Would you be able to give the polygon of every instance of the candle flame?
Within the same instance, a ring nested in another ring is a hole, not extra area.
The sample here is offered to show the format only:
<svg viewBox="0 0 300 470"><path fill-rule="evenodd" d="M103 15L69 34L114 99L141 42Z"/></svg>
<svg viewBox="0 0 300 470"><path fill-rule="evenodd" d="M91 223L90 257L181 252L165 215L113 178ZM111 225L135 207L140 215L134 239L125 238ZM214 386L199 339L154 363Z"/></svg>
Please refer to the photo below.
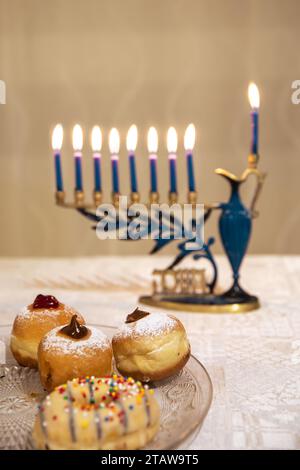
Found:
<svg viewBox="0 0 300 470"><path fill-rule="evenodd" d="M156 154L158 150L158 135L157 131L154 127L150 127L148 131L147 141L148 151L150 153Z"/></svg>
<svg viewBox="0 0 300 470"><path fill-rule="evenodd" d="M138 132L137 127L134 123L129 129L127 134L126 143L127 150L130 151L134 152L136 150L138 138Z"/></svg>
<svg viewBox="0 0 300 470"><path fill-rule="evenodd" d="M195 143L196 133L194 124L190 123L192 124L189 124L185 132L184 139L184 146L185 150L193 150Z"/></svg>
<svg viewBox="0 0 300 470"><path fill-rule="evenodd" d="M76 151L81 151L83 146L83 132L81 126L78 124L76 124L73 128L72 140L73 142L73 149Z"/></svg>
<svg viewBox="0 0 300 470"><path fill-rule="evenodd" d="M57 124L54 129L52 133L52 146L53 150L61 150L63 141L63 128L61 124Z"/></svg>
<svg viewBox="0 0 300 470"><path fill-rule="evenodd" d="M94 126L92 130L91 138L91 142L92 150L95 152L100 152L102 147L102 135L101 130L99 126Z"/></svg>
<svg viewBox="0 0 300 470"><path fill-rule="evenodd" d="M248 91L248 96L251 108L254 109L258 109L260 105L260 96L258 88L256 84L252 82L249 84Z"/></svg>
<svg viewBox="0 0 300 470"><path fill-rule="evenodd" d="M119 153L120 147L120 138L118 130L116 128L112 128L109 134L109 146L110 152L112 155L117 154Z"/></svg>
<svg viewBox="0 0 300 470"><path fill-rule="evenodd" d="M167 147L168 153L176 153L177 149L178 142L177 133L174 127L170 127L168 130L167 137Z"/></svg>

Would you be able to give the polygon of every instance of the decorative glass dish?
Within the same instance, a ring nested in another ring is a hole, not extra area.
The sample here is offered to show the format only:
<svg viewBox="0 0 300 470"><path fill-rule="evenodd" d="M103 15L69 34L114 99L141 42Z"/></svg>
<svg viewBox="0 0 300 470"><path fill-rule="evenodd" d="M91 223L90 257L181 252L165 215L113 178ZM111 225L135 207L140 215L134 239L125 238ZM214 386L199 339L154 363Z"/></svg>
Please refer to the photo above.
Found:
<svg viewBox="0 0 300 470"><path fill-rule="evenodd" d="M206 370L196 358L192 356L181 372L169 379L151 384L155 389L155 395L160 405L161 411L161 424L160 429L154 440L146 446L148 450L185 449L191 442L195 435L199 431L211 404L212 398L212 383ZM45 395L44 391L40 383L38 372L32 369L17 366L11 354L9 347L9 339L11 326L0 326L0 346L5 356L5 364L0 364L0 449L34 449L31 437L31 433L38 404ZM114 334L115 328L95 324L110 337Z"/></svg>

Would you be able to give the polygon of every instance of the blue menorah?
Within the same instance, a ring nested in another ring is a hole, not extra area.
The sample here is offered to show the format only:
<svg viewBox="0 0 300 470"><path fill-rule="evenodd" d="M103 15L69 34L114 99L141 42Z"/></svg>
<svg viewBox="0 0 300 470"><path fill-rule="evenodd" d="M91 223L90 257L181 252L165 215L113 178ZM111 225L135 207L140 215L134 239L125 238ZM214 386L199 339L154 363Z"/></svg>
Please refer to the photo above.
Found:
<svg viewBox="0 0 300 470"><path fill-rule="evenodd" d="M218 276L218 267L212 251L215 238L210 236L207 241L192 250L188 248L188 244L197 242L195 238L183 237L181 241L174 235L181 221L177 219L175 213L168 218L169 238L164 238L164 230L166 226L163 209L159 209L159 227L151 254L158 253L171 243L176 244L176 254L174 259L164 270L155 270L153 283L154 287L152 294L140 297L139 302L157 307L200 312L245 312L259 308L259 302L257 297L248 293L242 288L240 280L240 267L247 251L252 229L252 221L257 215L255 208L265 177L257 168L258 154L250 154L248 158L248 166L240 177L223 169L217 169L216 173L224 178L230 186L230 195L228 201L211 204L204 204L203 224L217 211L219 212L219 233L225 253L231 266L233 280L230 289L225 292L218 292L217 286ZM65 191L56 191L56 201L59 206L75 208L78 212L94 223L93 228L107 215L96 208L102 200L102 195L100 191L94 193L94 200L92 204L84 204L84 191L76 189L75 194L75 201L70 203L65 202ZM245 183L251 175L255 176L257 183L253 198L249 207L243 203L240 192L241 185ZM212 273L208 279L203 269L178 269L179 265L188 257L192 258L200 268L203 259L210 264ZM116 230L124 227L124 213L117 211L121 193L114 192L112 197L116 210ZM153 226L150 214L143 222L143 232L148 234L150 239ZM192 205L196 205L196 191L189 191L188 200ZM169 191L169 208L177 199L177 195ZM158 193L150 192L150 203L158 203ZM131 197L132 204L139 201L139 196L138 192L132 192ZM131 223L134 217L125 213L127 224ZM198 221L191 215L191 226L195 226ZM131 238L122 236L122 240Z"/></svg>

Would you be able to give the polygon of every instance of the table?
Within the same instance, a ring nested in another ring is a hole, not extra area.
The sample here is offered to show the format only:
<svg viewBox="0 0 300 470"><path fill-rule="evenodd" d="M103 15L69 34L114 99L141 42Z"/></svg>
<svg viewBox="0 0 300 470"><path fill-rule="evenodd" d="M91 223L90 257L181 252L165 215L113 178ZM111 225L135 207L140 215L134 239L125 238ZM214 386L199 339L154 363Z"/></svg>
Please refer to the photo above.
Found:
<svg viewBox="0 0 300 470"><path fill-rule="evenodd" d="M211 409L201 430L190 445L190 449L300 449L300 257L284 256L248 256L242 269L242 285L261 299L262 309L246 314L202 314L173 312L184 322L190 339L193 353L206 367L212 379L214 390L214 397ZM169 260L164 257L146 257L113 257L42 259L0 259L0 325L11 323L22 305L29 304L38 293L50 293L79 310L89 322L115 326L121 323L127 314L136 307L138 295L149 292L152 269L165 267ZM229 284L228 267L225 258L219 257L221 273L224 277L224 287Z"/></svg>

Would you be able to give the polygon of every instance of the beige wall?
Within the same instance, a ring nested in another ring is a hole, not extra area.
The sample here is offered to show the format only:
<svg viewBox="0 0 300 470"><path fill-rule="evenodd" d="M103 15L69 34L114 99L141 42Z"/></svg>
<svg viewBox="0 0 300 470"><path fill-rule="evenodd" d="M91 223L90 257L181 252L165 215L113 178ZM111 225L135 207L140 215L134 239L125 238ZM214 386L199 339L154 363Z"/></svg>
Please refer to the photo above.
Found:
<svg viewBox="0 0 300 470"><path fill-rule="evenodd" d="M150 243L99 242L89 228L91 224L73 211L56 208L53 202L53 163L49 146L49 130L54 123L61 120L68 133L64 150L65 186L72 195L73 171L69 135L72 125L78 120L87 131L94 123L100 123L106 135L111 126L118 126L122 135L121 164L124 190L128 190L128 174L124 146L126 130L133 121L138 125L141 135L138 157L139 176L144 196L148 189L148 163L143 140L148 126L153 124L164 134L169 125L175 125L180 134L180 146L185 125L192 120L198 129L198 140L195 155L200 198L207 201L224 199L228 193L225 183L212 172L219 165L239 174L244 169L249 145L249 109L246 92L249 80L255 80L260 88L262 101L261 118L261 167L270 173L260 203L261 216L256 222L250 250L259 253L300 253L299 243L300 215L299 207L300 137L300 106L291 105L291 81L300 78L299 32L300 0L92 0L0 0L0 79L5 80L7 88L7 105L0 105L0 190L1 214L0 254L12 256L35 255L72 255L106 253L145 253L150 247ZM159 160L161 185L167 180L167 164L165 151L162 145ZM91 157L86 147L85 164L86 189L91 189ZM179 158L181 192L185 193L185 170L182 152ZM104 144L104 163L107 195L110 180L106 142ZM215 228L213 222L207 229L207 233Z"/></svg>

